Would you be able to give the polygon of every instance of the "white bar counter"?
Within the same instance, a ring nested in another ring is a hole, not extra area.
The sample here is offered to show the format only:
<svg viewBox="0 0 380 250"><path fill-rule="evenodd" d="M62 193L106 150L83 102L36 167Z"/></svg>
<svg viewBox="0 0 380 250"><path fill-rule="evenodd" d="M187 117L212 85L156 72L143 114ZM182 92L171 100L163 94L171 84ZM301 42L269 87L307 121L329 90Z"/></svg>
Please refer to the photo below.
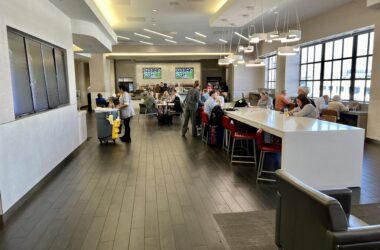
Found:
<svg viewBox="0 0 380 250"><path fill-rule="evenodd" d="M254 127L262 129L267 132L282 138L281 168L287 171L305 183L311 186L319 189L341 187L361 187L361 181L365 133L364 129L354 127L310 118L298 117L291 116L287 117L279 112L271 110L258 108L240 108L235 111L225 111L227 116L231 118Z"/></svg>

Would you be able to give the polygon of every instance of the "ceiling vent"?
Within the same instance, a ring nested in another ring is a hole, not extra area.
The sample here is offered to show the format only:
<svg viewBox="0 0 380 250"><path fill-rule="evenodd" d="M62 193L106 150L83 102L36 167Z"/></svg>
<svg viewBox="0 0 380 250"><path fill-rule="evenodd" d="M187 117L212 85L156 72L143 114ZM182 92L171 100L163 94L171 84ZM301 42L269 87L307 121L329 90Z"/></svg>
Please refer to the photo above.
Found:
<svg viewBox="0 0 380 250"><path fill-rule="evenodd" d="M380 8L380 0L367 0L367 7L372 8Z"/></svg>
<svg viewBox="0 0 380 250"><path fill-rule="evenodd" d="M144 22L147 20L143 17L126 17L126 20L130 22Z"/></svg>
<svg viewBox="0 0 380 250"><path fill-rule="evenodd" d="M179 4L179 2L175 1L171 2L169 2L169 5L172 6L178 6Z"/></svg>

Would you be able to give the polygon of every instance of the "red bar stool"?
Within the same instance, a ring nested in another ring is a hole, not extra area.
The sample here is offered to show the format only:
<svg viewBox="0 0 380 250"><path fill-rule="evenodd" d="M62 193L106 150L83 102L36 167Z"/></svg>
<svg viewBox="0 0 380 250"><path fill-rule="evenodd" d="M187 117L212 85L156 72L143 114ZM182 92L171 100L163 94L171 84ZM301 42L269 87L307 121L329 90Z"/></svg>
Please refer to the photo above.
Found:
<svg viewBox="0 0 380 250"><path fill-rule="evenodd" d="M259 163L257 171L257 176L256 183L260 180L264 181L275 182L275 180L273 179L262 177L262 173L273 174L274 174L274 171L263 170L263 167L266 153L281 153L281 145L277 144L268 144L264 143L263 132L262 130L258 130L256 134L256 140L258 149L261 151L260 156Z"/></svg>
<svg viewBox="0 0 380 250"><path fill-rule="evenodd" d="M230 124L229 127L230 135L230 139L232 139L231 161L231 163L239 163L252 164L256 164L256 145L255 141L256 139L256 135L257 134L244 131L239 131L234 124ZM252 140L253 149L253 153L251 156L250 154L244 155L237 155L235 151L235 145L236 141L247 141L247 147L249 151L249 146L248 142ZM247 160L242 160L245 159Z"/></svg>
<svg viewBox="0 0 380 250"><path fill-rule="evenodd" d="M208 144L208 139L209 133L208 124L209 120L208 118L208 114L204 112L202 112L201 115L201 122L202 128L201 132L202 138L202 142L206 142L204 143Z"/></svg>
<svg viewBox="0 0 380 250"><path fill-rule="evenodd" d="M231 119L227 116L223 116L222 120L222 124L224 129L223 144L223 150L227 151L228 154L230 150L231 134L230 127Z"/></svg>

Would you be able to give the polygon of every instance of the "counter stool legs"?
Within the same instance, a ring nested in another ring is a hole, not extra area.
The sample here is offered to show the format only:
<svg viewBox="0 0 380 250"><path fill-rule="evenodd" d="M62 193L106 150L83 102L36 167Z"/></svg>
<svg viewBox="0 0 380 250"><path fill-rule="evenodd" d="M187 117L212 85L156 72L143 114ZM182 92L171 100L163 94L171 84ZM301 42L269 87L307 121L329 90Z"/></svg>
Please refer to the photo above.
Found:
<svg viewBox="0 0 380 250"><path fill-rule="evenodd" d="M276 182L276 180L274 179L263 177L262 178L262 173L273 174L274 176L275 172L273 171L271 171L263 170L264 162L266 153L268 153L265 151L261 151L260 156L259 162L257 170L257 175L256 182L260 181L259 180L271 182Z"/></svg>
<svg viewBox="0 0 380 250"><path fill-rule="evenodd" d="M237 155L235 151L236 150L235 146L236 140L243 141L235 138L234 137L232 142L231 159L230 163L238 163L251 164L255 164L255 166L257 161L256 158L256 151L255 140L251 140L253 145L252 151L253 149L253 155ZM242 140L246 140L247 142L250 140L244 139ZM243 160L243 159L247 159L248 160ZM248 147L248 142L247 145ZM249 146L248 149L249 151ZM253 162L252 160L253 158ZM237 158L239 159L236 159Z"/></svg>

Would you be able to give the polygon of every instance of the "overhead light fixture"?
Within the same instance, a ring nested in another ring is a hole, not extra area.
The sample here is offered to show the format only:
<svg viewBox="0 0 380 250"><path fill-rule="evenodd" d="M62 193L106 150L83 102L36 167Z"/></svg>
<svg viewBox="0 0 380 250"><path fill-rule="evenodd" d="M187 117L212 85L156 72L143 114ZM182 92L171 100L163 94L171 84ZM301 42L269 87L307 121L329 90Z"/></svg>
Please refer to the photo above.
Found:
<svg viewBox="0 0 380 250"><path fill-rule="evenodd" d="M268 35L269 39L278 38L279 36L279 32L277 31L271 31L273 32L269 32Z"/></svg>
<svg viewBox="0 0 380 250"><path fill-rule="evenodd" d="M244 51L245 47L241 45L239 45L238 48L238 52L240 52Z"/></svg>
<svg viewBox="0 0 380 250"><path fill-rule="evenodd" d="M249 39L241 34L237 32L234 32L234 34L246 40L247 41L249 41Z"/></svg>
<svg viewBox="0 0 380 250"><path fill-rule="evenodd" d="M218 65L229 65L230 63L230 61L226 58L222 58L218 60Z"/></svg>
<svg viewBox="0 0 380 250"><path fill-rule="evenodd" d="M227 43L229 42L223 39L217 39L221 42L223 43Z"/></svg>
<svg viewBox="0 0 380 250"><path fill-rule="evenodd" d="M284 47L279 47L278 50L278 55L281 56L292 56L297 54L297 51L299 51L299 47L291 46L282 46Z"/></svg>
<svg viewBox="0 0 380 250"><path fill-rule="evenodd" d="M148 29L144 28L144 31L154 34L165 37L171 39L173 39L173 37L168 35L166 35L162 33L158 32Z"/></svg>
<svg viewBox="0 0 380 250"><path fill-rule="evenodd" d="M252 53L254 50L254 46L250 45L244 48L244 53Z"/></svg>
<svg viewBox="0 0 380 250"><path fill-rule="evenodd" d="M177 44L177 42L173 40L167 39L163 39L166 41L170 43Z"/></svg>
<svg viewBox="0 0 380 250"><path fill-rule="evenodd" d="M207 36L198 32L194 32L196 35L204 38L207 38Z"/></svg>
<svg viewBox="0 0 380 250"><path fill-rule="evenodd" d="M154 22L152 22L152 26L156 26L156 23Z"/></svg>
<svg viewBox="0 0 380 250"><path fill-rule="evenodd" d="M250 37L250 41L253 43L257 43L261 41L264 41L268 39L268 37L267 33L254 33L256 34L252 34Z"/></svg>
<svg viewBox="0 0 380 250"><path fill-rule="evenodd" d="M130 38L123 36L118 36L116 37L124 40L130 40Z"/></svg>
<svg viewBox="0 0 380 250"><path fill-rule="evenodd" d="M145 38L150 39L151 37L138 33L134 33L134 35L139 36Z"/></svg>
<svg viewBox="0 0 380 250"><path fill-rule="evenodd" d="M265 64L262 60L258 59L254 60L251 60L247 61L245 65L247 66L245 67L261 67L265 66Z"/></svg>
<svg viewBox="0 0 380 250"><path fill-rule="evenodd" d="M139 41L140 43L149 45L153 45L153 43L143 41Z"/></svg>
<svg viewBox="0 0 380 250"><path fill-rule="evenodd" d="M157 12L158 10L157 9L153 9L152 12Z"/></svg>
<svg viewBox="0 0 380 250"><path fill-rule="evenodd" d="M206 43L202 41L188 37L185 37L186 39L191 41L205 45Z"/></svg>
<svg viewBox="0 0 380 250"><path fill-rule="evenodd" d="M287 43L296 42L301 40L301 36L302 34L301 30L289 30L289 32L285 35L287 36L282 39L281 40L282 43Z"/></svg>

